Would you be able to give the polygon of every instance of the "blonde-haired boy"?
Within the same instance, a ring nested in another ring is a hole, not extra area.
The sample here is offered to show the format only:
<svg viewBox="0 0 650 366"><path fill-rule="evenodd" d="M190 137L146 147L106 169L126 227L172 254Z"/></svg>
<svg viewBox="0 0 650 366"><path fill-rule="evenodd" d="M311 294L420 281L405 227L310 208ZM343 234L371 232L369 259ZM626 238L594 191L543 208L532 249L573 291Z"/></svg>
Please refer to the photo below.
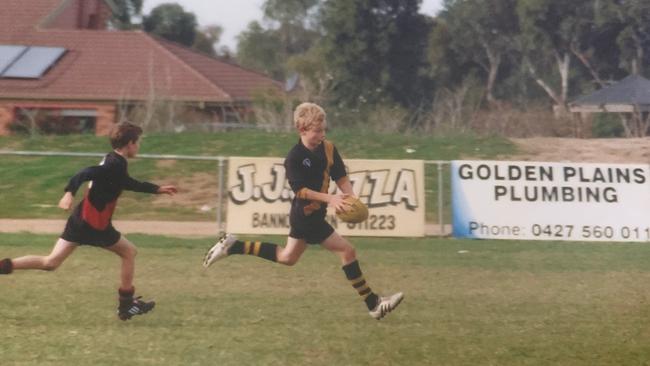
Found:
<svg viewBox="0 0 650 366"><path fill-rule="evenodd" d="M209 250L204 259L203 266L208 267L216 261L232 254L247 254L291 266L296 263L307 248L307 244L318 244L339 256L343 265L342 269L352 285L363 298L372 317L379 320L399 305L404 295L400 292L387 297L381 297L374 293L366 282L360 268L354 247L334 230L325 220L326 209L328 204L338 211L346 210L348 204L344 198L353 195L352 185L345 170L343 161L334 145L324 137L327 124L325 111L318 105L313 103L301 103L294 112L294 124L301 139L289 152L284 163L289 184L295 193L290 212L290 231L285 248L272 243L237 240L235 236L227 233ZM333 195L328 193L330 179L323 179L324 175L334 180L342 193Z"/></svg>

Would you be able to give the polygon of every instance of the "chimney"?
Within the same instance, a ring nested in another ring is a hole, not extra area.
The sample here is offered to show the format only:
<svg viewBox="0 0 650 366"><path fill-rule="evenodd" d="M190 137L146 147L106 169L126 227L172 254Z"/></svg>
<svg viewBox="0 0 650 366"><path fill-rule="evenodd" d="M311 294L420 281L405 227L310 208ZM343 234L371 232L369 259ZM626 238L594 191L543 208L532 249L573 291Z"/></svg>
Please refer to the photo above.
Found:
<svg viewBox="0 0 650 366"><path fill-rule="evenodd" d="M109 5L103 0L69 0L64 3L63 7L53 12L47 26L48 28L65 29L79 29L102 30L107 29L109 21L112 15L112 11Z"/></svg>

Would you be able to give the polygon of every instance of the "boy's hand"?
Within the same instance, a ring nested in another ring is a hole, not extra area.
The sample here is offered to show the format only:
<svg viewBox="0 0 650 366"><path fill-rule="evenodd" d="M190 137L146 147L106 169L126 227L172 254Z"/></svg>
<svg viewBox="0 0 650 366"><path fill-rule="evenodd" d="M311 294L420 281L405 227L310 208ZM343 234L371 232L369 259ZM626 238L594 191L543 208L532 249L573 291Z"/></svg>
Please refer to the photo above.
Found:
<svg viewBox="0 0 650 366"><path fill-rule="evenodd" d="M171 185L163 185L165 186L160 186L157 192L159 194L165 194L172 195L176 194L178 190L177 189L175 186Z"/></svg>
<svg viewBox="0 0 650 366"><path fill-rule="evenodd" d="M74 197L71 192L66 192L60 200L58 204L58 207L64 210L69 211L72 206L74 199Z"/></svg>
<svg viewBox="0 0 650 366"><path fill-rule="evenodd" d="M338 194L336 195L331 195L328 203L334 208L336 212L341 212L346 211L350 207L350 203L345 200L345 199L351 195L347 194Z"/></svg>

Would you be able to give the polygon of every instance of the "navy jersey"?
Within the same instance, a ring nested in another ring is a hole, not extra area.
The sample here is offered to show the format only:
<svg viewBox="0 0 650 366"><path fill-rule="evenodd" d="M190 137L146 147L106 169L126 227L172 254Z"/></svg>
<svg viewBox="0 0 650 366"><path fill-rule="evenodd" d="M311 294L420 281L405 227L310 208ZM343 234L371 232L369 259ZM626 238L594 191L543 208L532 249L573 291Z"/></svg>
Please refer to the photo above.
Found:
<svg viewBox="0 0 650 366"><path fill-rule="evenodd" d="M74 195L84 182L91 181L83 199L72 214L76 219L80 219L96 230L104 230L110 225L112 216L119 196L123 190L150 193L157 193L159 186L151 183L138 181L130 177L127 170L127 160L122 156L114 152L109 152L99 165L85 168L72 177L65 188L65 192L70 192Z"/></svg>
<svg viewBox="0 0 650 366"><path fill-rule="evenodd" d="M301 214L308 217L314 213L324 217L326 210L326 205L321 202L307 200L305 194L305 189L309 189L317 192L328 193L330 179L337 181L347 175L343 161L334 145L330 141L324 140L313 153L299 141L289 152L285 160L284 164L289 184L296 195L292 203L292 214Z"/></svg>

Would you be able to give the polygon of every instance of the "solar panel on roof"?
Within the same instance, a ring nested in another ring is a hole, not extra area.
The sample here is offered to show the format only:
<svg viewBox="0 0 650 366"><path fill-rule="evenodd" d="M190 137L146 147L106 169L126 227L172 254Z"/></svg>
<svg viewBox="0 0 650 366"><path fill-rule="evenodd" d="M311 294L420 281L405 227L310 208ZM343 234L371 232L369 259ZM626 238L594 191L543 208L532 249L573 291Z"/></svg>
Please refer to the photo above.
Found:
<svg viewBox="0 0 650 366"><path fill-rule="evenodd" d="M26 78L39 78L65 53L66 49L58 47L44 47L30 47L12 64L2 73L1 77Z"/></svg>
<svg viewBox="0 0 650 366"><path fill-rule="evenodd" d="M10 45L0 45L0 75L2 75L3 71L9 67L27 48L26 46Z"/></svg>

